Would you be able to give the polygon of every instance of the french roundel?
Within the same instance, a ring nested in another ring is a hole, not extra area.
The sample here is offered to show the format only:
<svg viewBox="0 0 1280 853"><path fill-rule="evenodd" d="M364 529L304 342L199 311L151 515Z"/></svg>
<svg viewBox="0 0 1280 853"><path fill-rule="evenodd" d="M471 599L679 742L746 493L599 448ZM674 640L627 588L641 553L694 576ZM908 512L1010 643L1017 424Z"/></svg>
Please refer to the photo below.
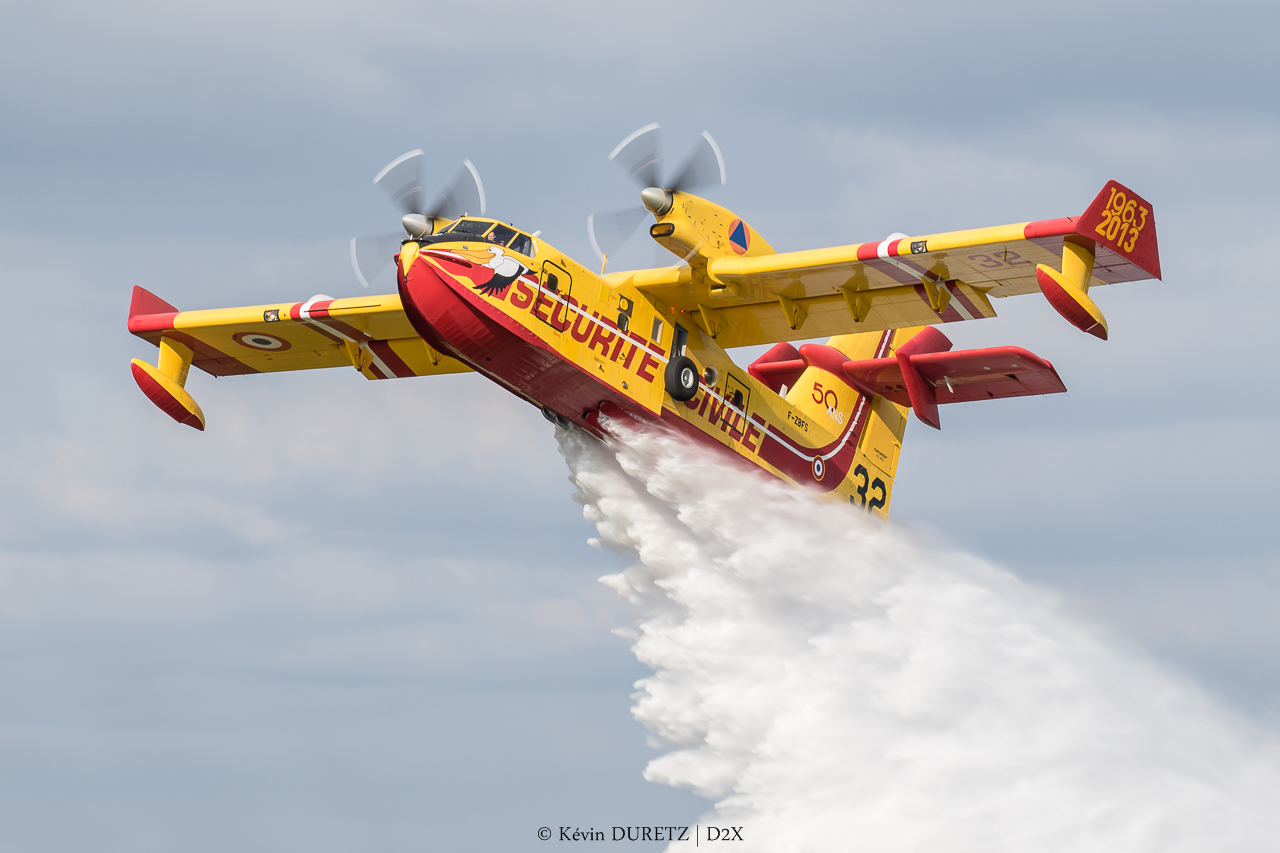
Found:
<svg viewBox="0 0 1280 853"><path fill-rule="evenodd" d="M821 456L816 456L813 458L812 469L812 473L816 481L817 480L822 480L825 474L825 462Z"/></svg>
<svg viewBox="0 0 1280 853"><path fill-rule="evenodd" d="M729 240L731 248L738 254L745 254L749 248L750 242L750 230L741 219L735 218L729 227Z"/></svg>
<svg viewBox="0 0 1280 853"><path fill-rule="evenodd" d="M271 335L255 332L233 334L233 340L243 346L253 349L264 351L281 351L290 349L291 344L281 338Z"/></svg>

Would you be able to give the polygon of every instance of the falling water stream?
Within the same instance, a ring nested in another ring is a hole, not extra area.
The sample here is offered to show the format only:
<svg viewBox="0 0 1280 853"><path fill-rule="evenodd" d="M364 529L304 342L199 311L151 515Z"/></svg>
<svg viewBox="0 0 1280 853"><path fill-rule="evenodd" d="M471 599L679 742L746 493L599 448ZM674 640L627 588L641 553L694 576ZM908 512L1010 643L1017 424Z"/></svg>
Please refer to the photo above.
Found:
<svg viewBox="0 0 1280 853"><path fill-rule="evenodd" d="M559 435L586 516L599 530L598 544L622 554L633 565L601 580L637 607L638 621L628 632L636 657L655 671L637 684L633 714L666 750L644 769L651 782L690 788L715 802L704 823L743 827L739 851L1160 851L1265 851L1280 847L1280 743L1209 699L1191 683L1058 610L1051 595L970 554L920 542L907 530L874 524L847 505L829 503L653 429L622 435L607 445L574 432Z"/></svg>

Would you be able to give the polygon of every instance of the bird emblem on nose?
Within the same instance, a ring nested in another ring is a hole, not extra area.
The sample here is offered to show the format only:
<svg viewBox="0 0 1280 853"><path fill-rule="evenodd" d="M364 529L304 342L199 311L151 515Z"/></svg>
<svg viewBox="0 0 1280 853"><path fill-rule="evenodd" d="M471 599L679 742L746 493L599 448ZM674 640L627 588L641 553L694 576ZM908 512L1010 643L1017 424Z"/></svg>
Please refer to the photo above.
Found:
<svg viewBox="0 0 1280 853"><path fill-rule="evenodd" d="M492 276L488 281L476 283L474 289L488 296L495 296L503 293L517 277L529 271L528 267L515 258L506 255L503 248L496 246L491 246L486 250L493 256L483 267L492 270Z"/></svg>

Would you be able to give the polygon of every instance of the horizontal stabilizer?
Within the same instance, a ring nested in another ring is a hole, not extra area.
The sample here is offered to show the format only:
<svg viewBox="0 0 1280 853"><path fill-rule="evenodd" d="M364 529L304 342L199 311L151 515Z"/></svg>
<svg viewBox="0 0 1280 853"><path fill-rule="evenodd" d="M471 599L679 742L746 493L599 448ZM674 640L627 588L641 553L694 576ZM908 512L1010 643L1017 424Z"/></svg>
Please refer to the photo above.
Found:
<svg viewBox="0 0 1280 853"><path fill-rule="evenodd" d="M1050 363L1022 348L1009 346L907 356L909 362L931 386L938 390L938 403L946 403L1066 392L1065 386ZM849 378L902 405L910 404L898 358L845 362L845 373Z"/></svg>
<svg viewBox="0 0 1280 853"><path fill-rule="evenodd" d="M1010 346L956 351L949 351L951 342L935 328L929 327L925 332L903 345L893 357L853 361L831 346L803 345L800 351L805 362L842 378L861 393L871 396L879 395L897 404L911 407L921 421L935 428L941 428L936 407L941 404L1066 392L1066 388L1051 363L1022 348Z"/></svg>
<svg viewBox="0 0 1280 853"><path fill-rule="evenodd" d="M776 393L780 393L783 386L794 386L807 366L798 350L789 343L784 342L777 344L749 365L748 370L749 374Z"/></svg>

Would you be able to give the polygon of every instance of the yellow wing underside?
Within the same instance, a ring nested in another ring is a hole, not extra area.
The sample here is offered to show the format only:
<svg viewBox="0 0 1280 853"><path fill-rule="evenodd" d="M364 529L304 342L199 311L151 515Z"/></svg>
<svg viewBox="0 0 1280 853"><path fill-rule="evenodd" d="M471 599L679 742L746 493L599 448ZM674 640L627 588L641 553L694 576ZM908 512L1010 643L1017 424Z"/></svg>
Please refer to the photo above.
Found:
<svg viewBox="0 0 1280 853"><path fill-rule="evenodd" d="M216 376L335 367L354 367L370 379L466 372L471 368L434 350L415 332L404 311L398 294L339 299L316 298L304 303L285 303L218 309L130 315L130 330L159 345L161 337L181 344L192 350L192 364Z"/></svg>
<svg viewBox="0 0 1280 853"><path fill-rule="evenodd" d="M990 298L1037 292L1036 265L1061 266L1063 237L1074 232L1075 217L913 237L896 236L882 242L746 257L711 257L700 272L685 266L611 274L610 284L631 284L657 300L689 315L724 348L764 344L995 317ZM1105 246L1099 246L1092 284L1107 284L1153 277Z"/></svg>

